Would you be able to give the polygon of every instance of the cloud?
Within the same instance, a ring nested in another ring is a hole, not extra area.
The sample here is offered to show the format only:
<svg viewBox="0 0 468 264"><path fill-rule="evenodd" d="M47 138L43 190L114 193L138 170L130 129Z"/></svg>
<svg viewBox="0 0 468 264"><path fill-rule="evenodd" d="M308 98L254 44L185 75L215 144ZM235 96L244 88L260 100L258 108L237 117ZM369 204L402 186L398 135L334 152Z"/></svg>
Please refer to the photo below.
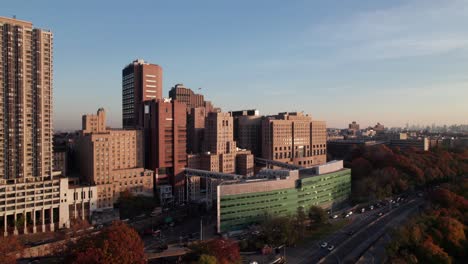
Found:
<svg viewBox="0 0 468 264"><path fill-rule="evenodd" d="M336 46L334 53L330 56L343 60L370 60L393 59L420 56L428 56L440 54L457 50L468 49L468 37L466 33L466 17L468 17L468 1L418 1L414 0L398 6L377 10L360 12L338 21L313 27L306 35L313 36L315 46L318 39L323 45Z"/></svg>

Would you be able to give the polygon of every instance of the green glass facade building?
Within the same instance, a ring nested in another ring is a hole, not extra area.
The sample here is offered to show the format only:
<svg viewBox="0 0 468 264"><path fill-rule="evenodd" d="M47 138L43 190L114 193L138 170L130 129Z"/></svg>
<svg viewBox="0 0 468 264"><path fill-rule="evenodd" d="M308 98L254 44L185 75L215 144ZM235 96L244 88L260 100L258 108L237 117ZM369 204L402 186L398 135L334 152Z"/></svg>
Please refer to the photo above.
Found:
<svg viewBox="0 0 468 264"><path fill-rule="evenodd" d="M348 199L351 192L351 170L340 167L338 170L317 175L312 173L309 174L305 171L289 171L287 176L279 177L272 179L261 180L223 185L218 186L218 199L217 203L218 223L218 232L224 232L243 229L264 219L265 215L282 216L296 214L299 207L308 208L313 205L325 208L329 208L332 204L336 204Z"/></svg>

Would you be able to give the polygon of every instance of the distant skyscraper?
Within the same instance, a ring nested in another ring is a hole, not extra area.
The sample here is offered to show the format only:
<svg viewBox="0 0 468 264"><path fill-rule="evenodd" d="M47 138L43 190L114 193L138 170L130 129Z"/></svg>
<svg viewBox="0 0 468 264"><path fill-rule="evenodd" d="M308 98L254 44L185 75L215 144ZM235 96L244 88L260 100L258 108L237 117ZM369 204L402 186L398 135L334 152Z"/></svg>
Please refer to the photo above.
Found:
<svg viewBox="0 0 468 264"><path fill-rule="evenodd" d="M144 60L139 59L134 61L123 69L122 74L122 124L124 128L130 128L143 127L144 121L143 102L158 99L162 99L162 91L163 87L162 80L162 68L158 65L146 63Z"/></svg>

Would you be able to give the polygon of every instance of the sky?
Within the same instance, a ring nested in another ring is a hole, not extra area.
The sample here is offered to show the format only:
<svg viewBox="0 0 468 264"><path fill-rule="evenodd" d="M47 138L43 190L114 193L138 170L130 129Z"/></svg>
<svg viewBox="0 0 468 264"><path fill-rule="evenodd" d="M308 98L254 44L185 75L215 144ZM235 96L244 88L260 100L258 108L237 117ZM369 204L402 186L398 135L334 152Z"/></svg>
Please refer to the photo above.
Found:
<svg viewBox="0 0 468 264"><path fill-rule="evenodd" d="M168 96L169 89L179 82L201 93L224 111L247 109L258 109L262 115L288 111L303 111L318 120L327 120L327 127L345 127L353 120L364 126L373 125L379 122L389 127L410 124L468 124L468 0L371 0L349 1L336 0L322 1L294 0L237 0L105 1L66 1L0 0L0 16L12 17L33 22L35 27L50 29L54 34L54 127L58 130L80 129L81 115L96 112L99 107L104 107L108 113L108 126L121 127L121 70L135 59L140 58L163 67L163 95Z"/></svg>

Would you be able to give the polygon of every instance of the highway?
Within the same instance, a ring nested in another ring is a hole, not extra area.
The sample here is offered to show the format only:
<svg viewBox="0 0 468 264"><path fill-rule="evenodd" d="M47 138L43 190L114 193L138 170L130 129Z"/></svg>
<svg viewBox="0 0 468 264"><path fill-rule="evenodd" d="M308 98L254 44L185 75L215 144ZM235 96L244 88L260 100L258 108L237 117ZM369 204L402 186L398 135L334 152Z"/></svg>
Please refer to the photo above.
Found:
<svg viewBox="0 0 468 264"><path fill-rule="evenodd" d="M422 203L422 198L411 200L391 210L388 206L380 208L360 214L354 215L350 224L338 231L319 241L311 241L300 246L287 249L286 258L287 263L298 264L323 263L355 263L359 258L385 231L389 224L399 221L404 220L410 212ZM336 248L331 252L325 248L321 248L319 244L326 241L329 245L332 245ZM379 211L383 213L383 216L378 216ZM352 235L347 234L352 231Z"/></svg>

